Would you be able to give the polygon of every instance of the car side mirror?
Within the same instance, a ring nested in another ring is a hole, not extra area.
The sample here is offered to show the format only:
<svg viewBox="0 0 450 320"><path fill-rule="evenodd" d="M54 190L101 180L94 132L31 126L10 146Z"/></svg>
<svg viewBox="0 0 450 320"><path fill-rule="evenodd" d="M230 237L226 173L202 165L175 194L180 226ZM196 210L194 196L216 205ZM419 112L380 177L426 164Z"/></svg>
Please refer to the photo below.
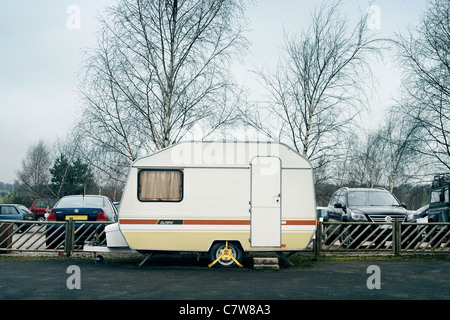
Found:
<svg viewBox="0 0 450 320"><path fill-rule="evenodd" d="M339 202L338 202L334 204L334 208L342 209L345 210L346 208L345 204L343 204Z"/></svg>
<svg viewBox="0 0 450 320"><path fill-rule="evenodd" d="M401 206L406 209L407 207L408 206L404 203L401 203Z"/></svg>

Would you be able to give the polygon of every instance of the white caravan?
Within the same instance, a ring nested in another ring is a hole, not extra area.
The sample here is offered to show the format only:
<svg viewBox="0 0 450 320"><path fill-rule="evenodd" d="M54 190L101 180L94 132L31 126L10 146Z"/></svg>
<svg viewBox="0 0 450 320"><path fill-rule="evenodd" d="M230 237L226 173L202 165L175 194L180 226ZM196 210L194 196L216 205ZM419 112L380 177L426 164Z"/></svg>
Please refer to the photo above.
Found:
<svg viewBox="0 0 450 320"><path fill-rule="evenodd" d="M311 165L306 159L284 144L265 142L244 142L224 141L220 142L183 142L137 160L131 167L120 205L118 223L106 227L108 248L128 248L144 253L159 251L188 251L210 253L211 265L227 266L240 265L244 252L259 251L290 252L304 250L317 228L313 174ZM88 247L86 251L100 251Z"/></svg>

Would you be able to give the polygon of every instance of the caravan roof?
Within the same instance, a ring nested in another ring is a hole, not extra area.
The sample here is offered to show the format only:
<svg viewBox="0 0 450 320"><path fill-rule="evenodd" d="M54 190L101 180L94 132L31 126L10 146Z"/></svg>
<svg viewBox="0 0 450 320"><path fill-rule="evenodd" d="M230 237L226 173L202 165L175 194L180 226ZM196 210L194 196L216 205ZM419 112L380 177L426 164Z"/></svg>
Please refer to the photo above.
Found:
<svg viewBox="0 0 450 320"><path fill-rule="evenodd" d="M258 142L216 141L185 141L167 148L145 157L136 160L132 167L206 167L248 167L250 160L256 156L276 156L281 159L283 168L294 168L311 169L311 165L309 161L284 144L268 142Z"/></svg>

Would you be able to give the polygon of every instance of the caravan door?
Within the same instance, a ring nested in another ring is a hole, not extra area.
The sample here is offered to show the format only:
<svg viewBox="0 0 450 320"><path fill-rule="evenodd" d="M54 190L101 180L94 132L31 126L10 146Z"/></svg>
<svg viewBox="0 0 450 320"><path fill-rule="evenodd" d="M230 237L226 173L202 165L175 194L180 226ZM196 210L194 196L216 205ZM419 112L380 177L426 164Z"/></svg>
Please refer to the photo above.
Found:
<svg viewBox="0 0 450 320"><path fill-rule="evenodd" d="M251 221L251 247L281 247L281 161L278 157L266 156L259 156L253 158L250 163L251 185L251 197L250 201Z"/></svg>

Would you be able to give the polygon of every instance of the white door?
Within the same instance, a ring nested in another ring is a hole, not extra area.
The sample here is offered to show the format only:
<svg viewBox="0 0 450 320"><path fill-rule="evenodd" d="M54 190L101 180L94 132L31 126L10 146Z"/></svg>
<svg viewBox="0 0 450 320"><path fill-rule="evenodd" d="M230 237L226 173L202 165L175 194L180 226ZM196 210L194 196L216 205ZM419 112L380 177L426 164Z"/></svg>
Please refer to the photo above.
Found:
<svg viewBox="0 0 450 320"><path fill-rule="evenodd" d="M265 157L256 157L252 159L250 164L251 170L251 197L250 201L251 221L251 247L281 247L281 160L277 157L263 156Z"/></svg>

